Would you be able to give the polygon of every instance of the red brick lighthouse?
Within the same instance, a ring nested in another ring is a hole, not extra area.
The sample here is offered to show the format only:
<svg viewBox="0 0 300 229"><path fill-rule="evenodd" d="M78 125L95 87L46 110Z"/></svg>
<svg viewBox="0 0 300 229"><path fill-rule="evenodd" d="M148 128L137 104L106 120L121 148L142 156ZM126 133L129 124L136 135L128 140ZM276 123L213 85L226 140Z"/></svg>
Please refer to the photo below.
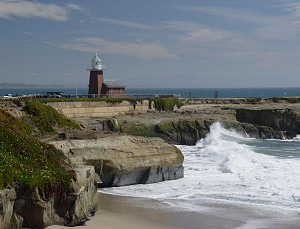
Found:
<svg viewBox="0 0 300 229"><path fill-rule="evenodd" d="M98 96L96 97L100 97L101 94L105 94L102 87L104 81L103 74L103 70L107 69L106 68L105 66L101 64L101 59L97 56L97 52L94 57L91 61L91 68L89 68L90 72L89 87L88 94L92 94Z"/></svg>
<svg viewBox="0 0 300 229"><path fill-rule="evenodd" d="M91 61L91 67L86 70L90 71L89 87L88 94L97 97L105 96L106 97L122 97L126 96L125 93L125 85L121 84L116 80L104 80L103 74L103 70L107 69L106 68L105 66L101 64L101 62L100 58L96 54L94 58Z"/></svg>

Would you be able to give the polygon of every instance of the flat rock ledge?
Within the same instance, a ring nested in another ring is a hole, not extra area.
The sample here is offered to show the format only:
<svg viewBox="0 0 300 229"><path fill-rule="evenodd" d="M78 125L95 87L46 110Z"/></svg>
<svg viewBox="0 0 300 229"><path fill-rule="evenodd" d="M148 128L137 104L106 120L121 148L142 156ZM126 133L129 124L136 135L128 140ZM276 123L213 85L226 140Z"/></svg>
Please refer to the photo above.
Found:
<svg viewBox="0 0 300 229"><path fill-rule="evenodd" d="M178 179L183 177L183 156L181 151L174 146L170 145L160 138L150 138L121 135L117 135L104 138L83 140L70 140L50 142L58 149L61 150L68 159L74 165L90 165L94 166L96 173L99 175L101 182L98 187L117 186L121 186L135 184L153 183L168 180Z"/></svg>
<svg viewBox="0 0 300 229"><path fill-rule="evenodd" d="M93 166L77 166L74 170L76 174L76 181L73 181L72 185L73 191L64 198L56 195L46 200L41 196L38 190L34 188L29 190L15 189L10 189L0 190L0 229L37 228L44 228L51 225L61 225L72 226L83 225L97 210L98 197L96 196L97 190L96 181L100 179L95 172Z"/></svg>

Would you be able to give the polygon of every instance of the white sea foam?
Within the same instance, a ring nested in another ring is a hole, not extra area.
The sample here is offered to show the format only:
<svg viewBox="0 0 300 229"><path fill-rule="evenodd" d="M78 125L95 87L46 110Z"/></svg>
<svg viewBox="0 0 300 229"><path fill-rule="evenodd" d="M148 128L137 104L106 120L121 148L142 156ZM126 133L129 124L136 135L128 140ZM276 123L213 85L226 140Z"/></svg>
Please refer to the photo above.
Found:
<svg viewBox="0 0 300 229"><path fill-rule="evenodd" d="M297 141L300 141L300 135L297 135L296 137L291 140Z"/></svg>
<svg viewBox="0 0 300 229"><path fill-rule="evenodd" d="M215 123L210 127L210 132L205 139L200 140L195 146L177 146L185 154L185 160L184 164L185 176L183 179L152 184L131 186L105 189L101 191L115 194L154 198L164 201L168 201L176 199L176 204L180 199L183 206L192 209L190 200L194 200L195 208L197 200L203 198L210 198L216 200L224 200L237 201L245 203L253 203L276 207L287 207L300 212L300 176L299 172L300 158L279 157L262 153L264 145L255 146L257 139L249 139L244 136L233 131L224 129L220 123ZM274 144L271 141L267 144ZM274 150L278 147L274 145Z"/></svg>

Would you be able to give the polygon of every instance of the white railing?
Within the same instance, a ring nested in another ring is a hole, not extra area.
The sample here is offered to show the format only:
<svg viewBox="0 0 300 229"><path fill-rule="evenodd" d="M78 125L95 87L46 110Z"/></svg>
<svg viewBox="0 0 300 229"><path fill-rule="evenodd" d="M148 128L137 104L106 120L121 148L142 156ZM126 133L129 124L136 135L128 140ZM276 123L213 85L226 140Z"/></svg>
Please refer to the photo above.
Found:
<svg viewBox="0 0 300 229"><path fill-rule="evenodd" d="M104 65L96 65L100 67L101 68L96 68L92 66L88 66L87 69L88 70L106 70L106 66Z"/></svg>

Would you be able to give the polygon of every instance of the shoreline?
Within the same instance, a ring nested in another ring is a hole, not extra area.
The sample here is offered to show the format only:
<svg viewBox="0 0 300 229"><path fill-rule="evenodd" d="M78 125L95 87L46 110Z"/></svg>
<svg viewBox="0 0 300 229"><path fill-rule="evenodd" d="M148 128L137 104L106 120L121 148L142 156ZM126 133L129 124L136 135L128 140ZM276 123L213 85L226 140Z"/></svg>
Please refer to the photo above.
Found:
<svg viewBox="0 0 300 229"><path fill-rule="evenodd" d="M85 226L77 226L76 228L94 229L99 228L112 229L116 229L120 228L125 229L197 229L210 229L214 228L223 229L250 229L261 228L284 229L295 229L299 228L300 222L300 217L297 213L290 215L287 213L274 210L267 207L260 206L259 204L235 203L224 201L209 199L201 199L197 209L190 210L184 209L178 209L174 198L173 207L168 203L153 199L138 197L122 196L104 193L98 190L98 195L99 199L98 204L99 209L93 217L87 222ZM54 225L47 227L49 229L60 229L68 227Z"/></svg>
<svg viewBox="0 0 300 229"><path fill-rule="evenodd" d="M77 226L74 228L91 229L116 229L120 228L125 229L142 229L140 228L147 229L184 229L182 228L175 227L171 227L161 224L157 223L138 217L129 215L122 213L116 213L107 211L100 209L99 209L93 217L82 226ZM49 229L56 229L71 228L69 227L57 225L53 225L46 228Z"/></svg>
<svg viewBox="0 0 300 229"><path fill-rule="evenodd" d="M183 229L185 228L176 227L167 225L158 220L153 220L153 217L149 217L148 209L144 209L142 214L137 214L136 208L129 204L128 198L122 196L106 194L102 193L98 191L98 210L93 217L90 218L90 220L86 221L85 225L80 226L76 226L76 228L91 229L141 229ZM70 228L70 227L59 225L52 225L47 227L47 229L59 229ZM135 199L135 197L128 197L131 199ZM119 204L121 205L119 207L115 206ZM105 199L107 201L102 201Z"/></svg>
<svg viewBox="0 0 300 229"><path fill-rule="evenodd" d="M116 229L120 228L125 229L142 229L140 228L147 229L180 229L182 228L168 227L168 226L152 222L138 217L132 216L126 214L122 214L114 213L102 210L98 210L96 214L88 221L87 220L86 225L80 226L76 226L76 228L93 229ZM69 227L57 225L52 225L46 228L49 229L56 229L71 228Z"/></svg>
<svg viewBox="0 0 300 229"><path fill-rule="evenodd" d="M177 228L196 229L210 229L214 228L223 229L250 229L261 228L284 229L298 229L300 224L300 218L299 214L290 209L289 210L282 208L278 209L273 206L263 205L251 203L207 198L199 198L199 200L185 200L186 208L176 208L180 205L175 202L182 202L182 199L170 199L161 201L153 199L141 197L121 196L99 192L99 202L104 203L103 207L107 208L111 211L118 213L128 214L143 218L152 222L156 222ZM197 202L195 209L195 201Z"/></svg>

